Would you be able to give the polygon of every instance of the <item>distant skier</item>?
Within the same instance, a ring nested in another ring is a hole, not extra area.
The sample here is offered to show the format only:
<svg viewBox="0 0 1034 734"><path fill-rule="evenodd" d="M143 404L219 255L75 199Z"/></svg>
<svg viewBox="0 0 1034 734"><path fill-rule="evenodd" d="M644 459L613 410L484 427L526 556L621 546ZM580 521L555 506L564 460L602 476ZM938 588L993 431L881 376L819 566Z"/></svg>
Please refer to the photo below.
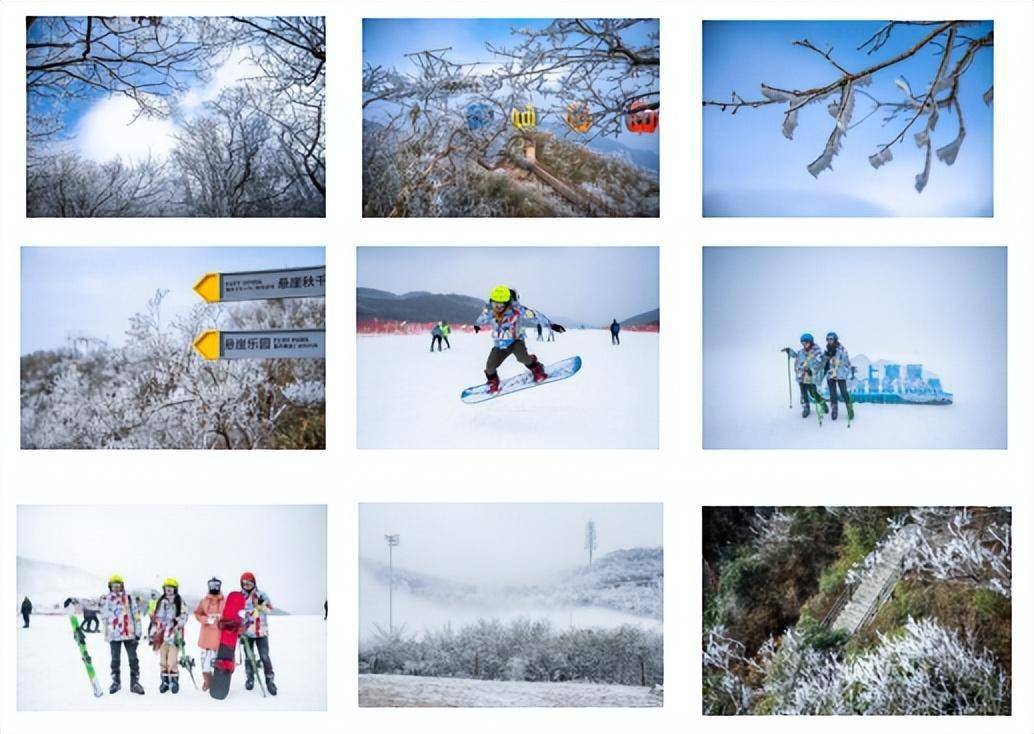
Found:
<svg viewBox="0 0 1034 734"><path fill-rule="evenodd" d="M854 419L853 403L847 388L847 380L852 377L853 368L847 351L840 342L836 332L830 331L826 336L826 348L824 353L826 378L831 405L831 420L838 420L838 390L845 403L849 421Z"/></svg>
<svg viewBox="0 0 1034 734"><path fill-rule="evenodd" d="M220 634L219 623L225 603L225 598L221 592L221 580L214 577L207 582L208 594L201 599L194 611L194 616L201 625L198 644L201 651L200 656L203 681L202 690L207 691L211 686L214 669L214 661L220 640Z"/></svg>
<svg viewBox="0 0 1034 734"><path fill-rule="evenodd" d="M439 352L442 350L442 337L440 323L435 323L431 331L432 340L431 342L430 351L434 353L436 344Z"/></svg>
<svg viewBox="0 0 1034 734"><path fill-rule="evenodd" d="M543 328L541 323L536 322L536 330L537 336L536 341L543 342Z"/></svg>
<svg viewBox="0 0 1034 734"><path fill-rule="evenodd" d="M27 596L25 596L21 605L21 614L24 621L23 628L30 628L30 617L33 607L31 602Z"/></svg>
<svg viewBox="0 0 1034 734"><path fill-rule="evenodd" d="M474 323L475 333L479 332L481 326L491 326L493 345L486 363L485 373L490 393L498 392L500 380L496 370L511 354L530 370L536 383L548 378L542 364L534 354L528 354L522 321L534 321L553 331L564 332L564 327L551 321L543 314L520 304L517 292L509 287L500 285L491 291L488 305Z"/></svg>
<svg viewBox="0 0 1034 734"><path fill-rule="evenodd" d="M165 578L162 588L163 596L156 601L155 609L151 618L153 631L150 637L151 648L159 654L161 672L160 693L164 693L170 690L173 694L177 694L179 690L178 657L179 651L176 639L183 634L187 618L187 613L180 595L178 581L173 578Z"/></svg>
<svg viewBox="0 0 1034 734"><path fill-rule="evenodd" d="M91 600L83 600L81 606L84 619L83 624L81 628L84 632L95 633L100 631L100 625L98 617L98 609L95 601Z"/></svg>
<svg viewBox="0 0 1034 734"><path fill-rule="evenodd" d="M328 617L328 602L329 601L325 600L324 607L324 621L326 621Z"/></svg>
<svg viewBox="0 0 1034 734"><path fill-rule="evenodd" d="M610 331L612 339L612 345L620 345L620 341L619 334L621 327L616 318L612 322L610 326Z"/></svg>
<svg viewBox="0 0 1034 734"><path fill-rule="evenodd" d="M815 345L813 336L809 333L803 333L800 338L802 348L796 351L791 347L787 347L780 351L795 357L795 372L800 391L800 398L802 406L802 417L807 418L810 414L810 402L815 401L819 406L819 410L824 414L828 412L826 404L816 388L816 384L821 378L824 361L823 350Z"/></svg>
<svg viewBox="0 0 1034 734"><path fill-rule="evenodd" d="M442 320L439 323L441 338L444 342L446 349L451 349L451 345L448 338L451 333L451 329L446 321Z"/></svg>
<svg viewBox="0 0 1034 734"><path fill-rule="evenodd" d="M109 642L111 657L111 668L112 684L109 690L110 695L117 693L121 687L121 647L125 648L130 668L130 690L134 693L142 695L146 693L139 682L139 663L137 655L137 647L141 634L140 609L133 597L126 592L123 578L115 573L108 579L108 593L99 599L99 610L104 622L105 639Z"/></svg>
<svg viewBox="0 0 1034 734"><path fill-rule="evenodd" d="M254 677L258 672L252 666L251 658L256 656L260 659L265 678L266 688L270 695L277 696L277 688L274 681L274 672L269 653L267 615L273 608L267 595L257 588L255 577L251 572L244 572L240 579L241 588L246 598L241 636L241 644L247 646L252 655L245 655L246 680L245 685L246 690L252 690L254 685Z"/></svg>

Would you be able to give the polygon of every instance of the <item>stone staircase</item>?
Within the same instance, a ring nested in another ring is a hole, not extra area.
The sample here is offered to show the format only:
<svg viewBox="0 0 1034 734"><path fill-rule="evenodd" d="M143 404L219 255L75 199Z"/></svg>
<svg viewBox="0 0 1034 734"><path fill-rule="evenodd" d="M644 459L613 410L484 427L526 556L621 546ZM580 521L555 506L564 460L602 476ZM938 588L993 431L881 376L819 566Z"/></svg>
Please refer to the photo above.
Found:
<svg viewBox="0 0 1034 734"><path fill-rule="evenodd" d="M833 630L844 630L853 635L874 617L876 613L889 596L901 575L904 556L914 533L918 532L918 526L908 525L901 529L883 545L878 562L871 568L857 585L846 603L835 617L829 628Z"/></svg>

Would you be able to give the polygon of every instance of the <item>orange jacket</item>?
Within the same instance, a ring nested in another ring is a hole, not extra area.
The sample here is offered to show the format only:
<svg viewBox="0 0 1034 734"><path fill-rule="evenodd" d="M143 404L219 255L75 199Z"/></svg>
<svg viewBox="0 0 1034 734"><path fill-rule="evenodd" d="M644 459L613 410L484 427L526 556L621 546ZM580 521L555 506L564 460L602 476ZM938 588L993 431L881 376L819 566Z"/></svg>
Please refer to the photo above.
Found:
<svg viewBox="0 0 1034 734"><path fill-rule="evenodd" d="M195 617L201 625L198 646L203 649L217 650L220 642L220 633L218 622L225 604L225 597L221 594L215 596L208 594L201 599L194 612ZM209 616L215 616L215 624L209 624L208 620Z"/></svg>

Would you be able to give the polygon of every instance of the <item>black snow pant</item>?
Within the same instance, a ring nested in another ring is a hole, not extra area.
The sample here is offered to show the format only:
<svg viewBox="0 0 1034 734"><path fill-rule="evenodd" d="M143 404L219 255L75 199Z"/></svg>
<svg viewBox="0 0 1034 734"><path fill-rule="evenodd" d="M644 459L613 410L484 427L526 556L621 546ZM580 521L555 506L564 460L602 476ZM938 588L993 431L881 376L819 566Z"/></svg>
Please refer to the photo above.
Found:
<svg viewBox="0 0 1034 734"><path fill-rule="evenodd" d="M543 341L543 332L541 324L537 324L536 327L537 337L537 341Z"/></svg>
<svg viewBox="0 0 1034 734"><path fill-rule="evenodd" d="M801 398L801 405L805 407L809 407L809 402L814 402L825 407L825 401L819 393L817 388L814 384L799 382Z"/></svg>
<svg viewBox="0 0 1034 734"><path fill-rule="evenodd" d="M853 403L847 389L846 380L834 379L829 379L827 383L830 399L832 406L836 407L838 403L838 398L837 394L838 390L840 395L848 409L849 417L853 417Z"/></svg>
<svg viewBox="0 0 1034 734"><path fill-rule="evenodd" d="M444 342L446 346L447 349L451 349L451 345L449 341L448 337L443 335L441 338Z"/></svg>
<svg viewBox="0 0 1034 734"><path fill-rule="evenodd" d="M137 651L138 641L134 639L121 641L110 641L111 661L111 672L113 681L121 681L121 645L125 647L129 663L131 680L136 681L139 677L139 661L137 655Z"/></svg>
<svg viewBox="0 0 1034 734"><path fill-rule="evenodd" d="M242 635L241 640L242 644L247 645L253 658L257 647L257 656L261 663L264 673L265 680L271 680L274 676L273 668L269 654L269 645L267 637L250 638ZM249 655L245 654L246 677L248 681L253 680L255 673Z"/></svg>
<svg viewBox="0 0 1034 734"><path fill-rule="evenodd" d="M27 628L30 626L30 614L27 612L23 612L22 615L24 622L24 627Z"/></svg>
<svg viewBox="0 0 1034 734"><path fill-rule="evenodd" d="M618 332L612 332L612 345L620 345L620 341Z"/></svg>
<svg viewBox="0 0 1034 734"><path fill-rule="evenodd" d="M441 351L441 345L442 337L439 335L433 335L431 345L430 351L434 352L433 351L437 342L438 351Z"/></svg>
<svg viewBox="0 0 1034 734"><path fill-rule="evenodd" d="M84 612L84 619L82 627L84 632L99 632L99 620L95 612Z"/></svg>
<svg viewBox="0 0 1034 734"><path fill-rule="evenodd" d="M496 375L498 367L512 354L522 364L529 368L537 362L537 356L528 354L526 346L523 340L519 339L513 341L507 348L501 348L494 347L490 353L486 365L485 371L486 377L491 378Z"/></svg>

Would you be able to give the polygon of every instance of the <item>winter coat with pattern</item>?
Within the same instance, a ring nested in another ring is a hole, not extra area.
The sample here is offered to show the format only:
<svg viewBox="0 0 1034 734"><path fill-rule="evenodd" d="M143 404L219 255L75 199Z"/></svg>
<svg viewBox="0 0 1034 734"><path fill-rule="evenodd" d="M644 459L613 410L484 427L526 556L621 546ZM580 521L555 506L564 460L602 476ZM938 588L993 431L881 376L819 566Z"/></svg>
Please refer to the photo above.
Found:
<svg viewBox="0 0 1034 734"><path fill-rule="evenodd" d="M492 308L486 308L474 323L478 326L490 325L492 329L492 336L495 348L506 349L516 341L525 339L524 328L524 322L538 323L547 328L551 327L552 321L542 313L526 307L515 301L497 315Z"/></svg>
<svg viewBox="0 0 1034 734"><path fill-rule="evenodd" d="M179 615L176 611L175 599L163 597L158 600L153 614L151 618L155 628L154 635L161 635L162 640L173 645L176 634L182 631L185 626L187 618L187 609L181 599Z"/></svg>
<svg viewBox="0 0 1034 734"><path fill-rule="evenodd" d="M140 614L139 607L131 595L124 591L119 593L110 592L100 597L98 601L98 612L104 626L105 639L109 642L131 640L137 639L141 635Z"/></svg>
<svg viewBox="0 0 1034 734"><path fill-rule="evenodd" d="M852 378L852 367L847 350L837 342L837 347L834 355L830 356L824 352L823 355L826 360L826 380L848 380Z"/></svg>
<svg viewBox="0 0 1034 734"><path fill-rule="evenodd" d="M257 588L246 594L242 633L250 638L264 637L268 636L268 630L267 613L273 609L268 596Z"/></svg>
<svg viewBox="0 0 1034 734"><path fill-rule="evenodd" d="M812 344L810 348L802 348L795 353L795 371L797 382L807 384L818 384L823 370L824 360L824 351L816 345Z"/></svg>
<svg viewBox="0 0 1034 734"><path fill-rule="evenodd" d="M194 612L194 616L201 625L198 646L203 649L210 650L217 650L220 642L220 632L218 623L225 605L225 597L221 594L216 595L208 594L200 600ZM208 621L210 616L216 618L213 624Z"/></svg>

